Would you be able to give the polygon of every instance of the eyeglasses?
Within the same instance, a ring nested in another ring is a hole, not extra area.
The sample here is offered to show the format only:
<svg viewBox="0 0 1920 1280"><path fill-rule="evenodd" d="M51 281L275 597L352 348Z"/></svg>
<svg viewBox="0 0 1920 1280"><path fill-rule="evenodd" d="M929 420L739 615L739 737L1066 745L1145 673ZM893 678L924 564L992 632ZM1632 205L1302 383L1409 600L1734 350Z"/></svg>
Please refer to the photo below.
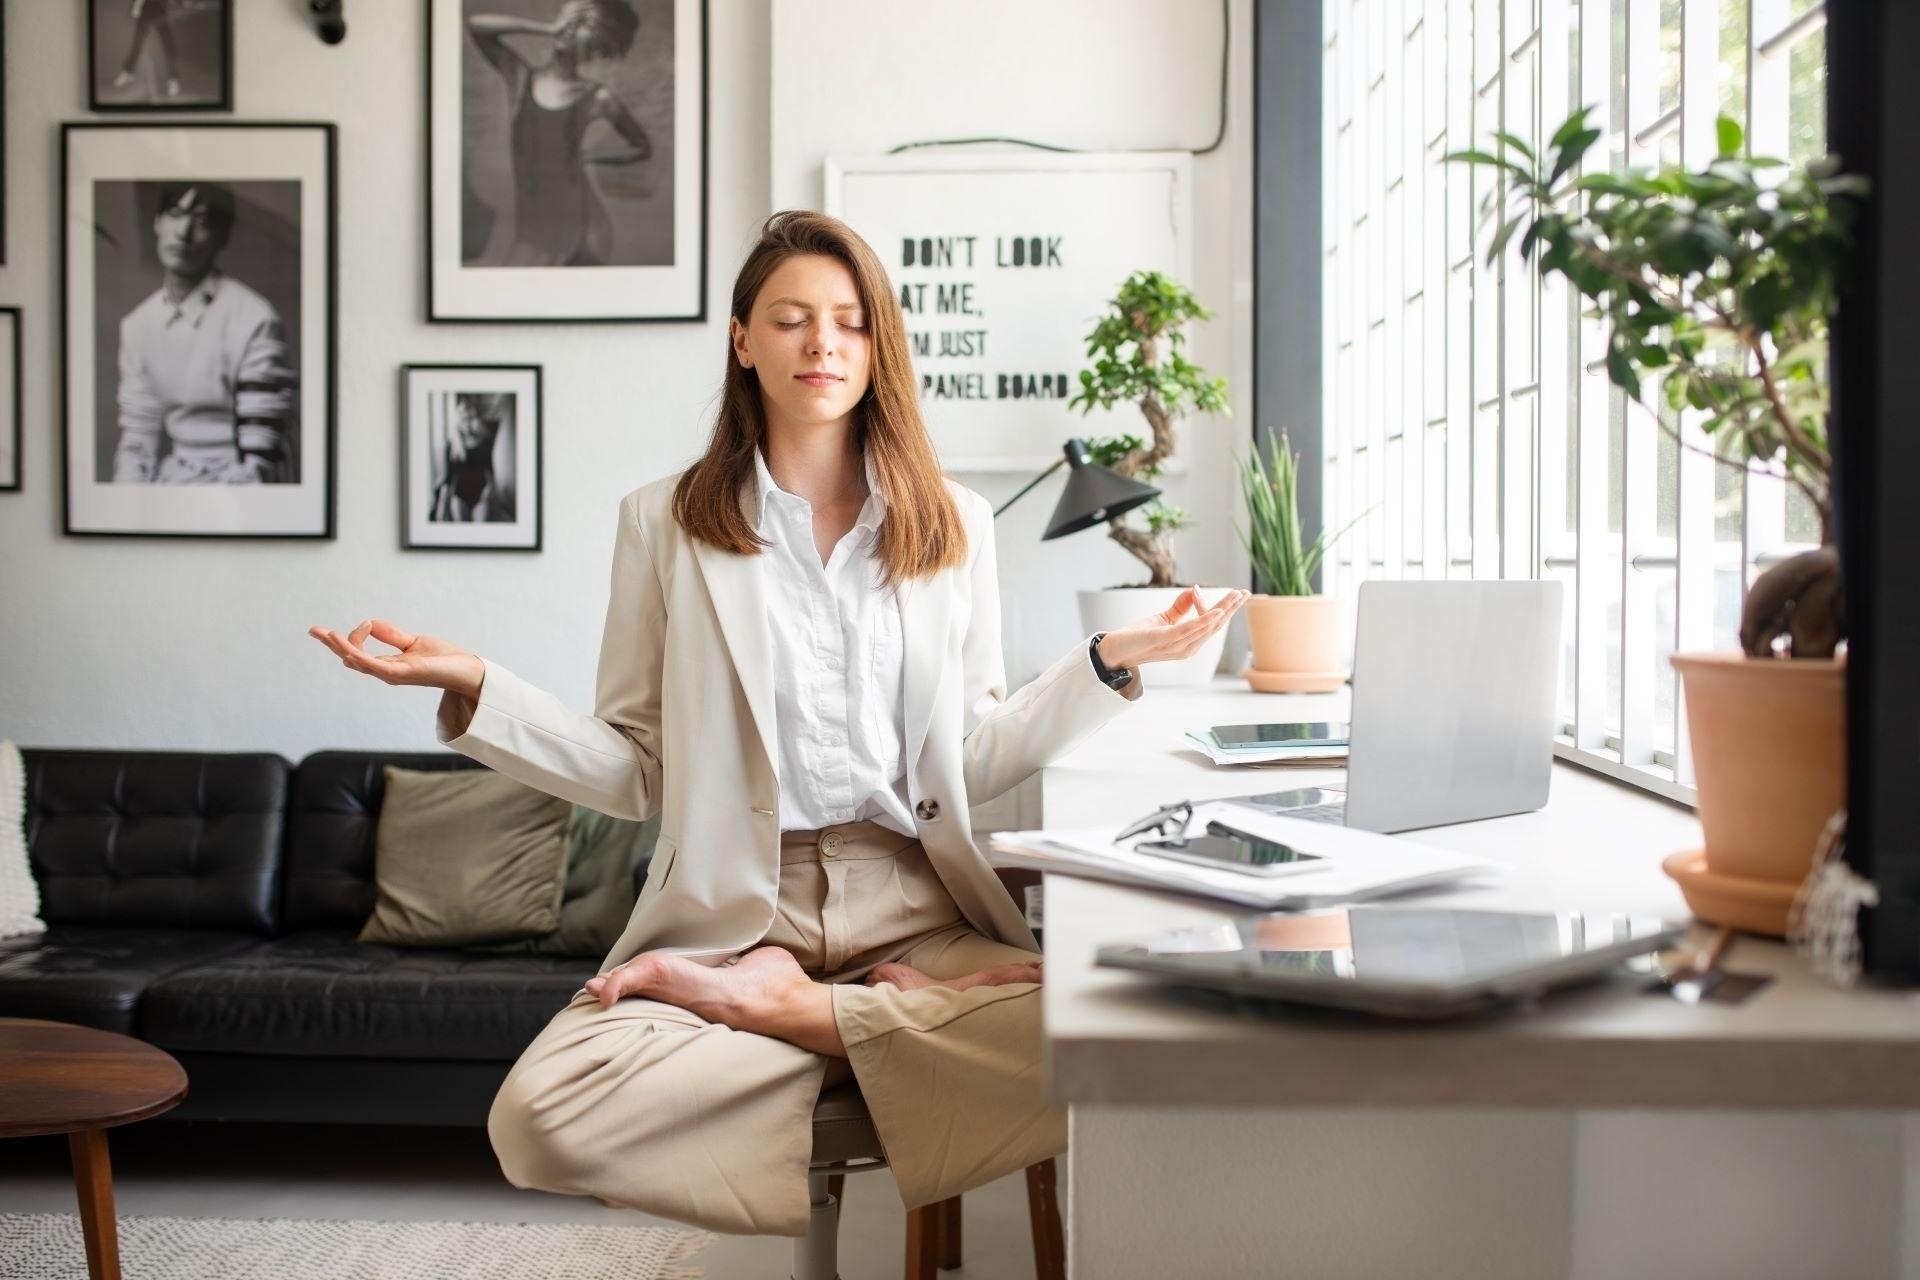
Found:
<svg viewBox="0 0 1920 1280"><path fill-rule="evenodd" d="M1153 833L1165 837L1183 836L1194 811L1191 800L1184 800L1171 805L1165 806L1130 825L1114 836L1114 842L1118 843L1143 834Z"/></svg>

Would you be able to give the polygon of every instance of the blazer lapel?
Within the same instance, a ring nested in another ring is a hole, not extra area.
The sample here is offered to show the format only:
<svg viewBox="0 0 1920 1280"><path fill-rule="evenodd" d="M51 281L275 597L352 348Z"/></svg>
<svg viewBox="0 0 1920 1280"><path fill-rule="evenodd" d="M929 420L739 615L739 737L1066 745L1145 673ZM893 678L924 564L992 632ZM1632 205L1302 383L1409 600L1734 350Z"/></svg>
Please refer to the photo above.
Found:
<svg viewBox="0 0 1920 1280"><path fill-rule="evenodd" d="M775 741L775 713L771 647L767 629L769 622L760 556L731 553L698 539L691 540L737 675L742 687L771 770L778 774L778 754Z"/></svg>
<svg viewBox="0 0 1920 1280"><path fill-rule="evenodd" d="M903 695L907 769L911 770L919 758L928 730L940 678L947 664L946 639L951 613L951 594L945 573L930 579L913 579L903 585L901 597L903 645Z"/></svg>

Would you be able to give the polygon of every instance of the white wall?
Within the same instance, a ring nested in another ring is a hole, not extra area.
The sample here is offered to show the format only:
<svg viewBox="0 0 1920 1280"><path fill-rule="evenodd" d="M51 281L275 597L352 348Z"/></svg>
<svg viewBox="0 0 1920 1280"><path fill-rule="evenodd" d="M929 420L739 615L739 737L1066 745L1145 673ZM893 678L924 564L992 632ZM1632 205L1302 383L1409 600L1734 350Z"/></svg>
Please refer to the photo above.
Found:
<svg viewBox="0 0 1920 1280"><path fill-rule="evenodd" d="M836 0L828 11L813 0L772 0L772 195L776 206L821 207L822 163L829 154L879 155L902 143L962 137L1009 137L1086 150L1196 150L1213 141L1219 118L1222 7L1214 0L978 0L966 4L892 0ZM1189 358L1227 381L1233 404L1242 415L1251 412L1251 188L1251 4L1232 0L1227 131L1218 149L1194 159L1193 289L1218 317L1190 332ZM1073 590L1146 581L1145 569L1096 529L1044 544L1039 539L1064 483L1064 469L1027 495L996 524L1009 674L1016 681L1037 672L1080 633ZM1246 440L1252 425L1244 417L1191 419L1183 429L1187 474L1163 476L1160 487L1197 520L1176 542L1182 575L1209 584L1245 585L1249 574L1230 521L1239 501L1228 454ZM1138 410L1122 408L1088 417L1061 409L1059 437L1147 430ZM1031 475L971 473L957 477L998 504L1013 495ZM1236 671L1245 662L1237 634L1223 664ZM1021 151L1005 144L980 144L967 152Z"/></svg>
<svg viewBox="0 0 1920 1280"><path fill-rule="evenodd" d="M724 321L731 279L766 212L788 204L819 204L819 159L832 150L873 150L920 137L999 132L1086 147L1203 146L1215 130L1219 25L1214 6L1167 0L1019 5L849 0L828 8L765 0L711 0L708 323L622 326L468 326L424 324L423 19L416 3L364 0L350 6L348 41L331 49L314 38L298 0L243 0L237 20L236 118L330 120L340 125L338 537L323 543L72 538L60 533L56 239L59 120L86 119L83 5L16 1L7 7L7 265L0 269L0 301L24 308L24 492L0 497L0 734L28 745L274 750L295 758L320 747L432 748L432 692L391 689L343 670L304 630L379 615L465 644L585 709L591 702L617 499L633 487L686 465L704 442L725 357ZM403 361L533 361L546 366L545 550L537 555L398 551L396 373ZM1245 397L1249 370L1248 0L1235 0L1234 104L1226 144L1196 161L1196 290L1222 317L1195 335L1194 356ZM1027 678L1077 634L1069 588L1127 580L1132 562L1093 532L1042 547L1036 534L1058 491L1050 482L1000 522L1010 676ZM1197 423L1192 473L1172 489L1191 509L1223 513L1183 539L1185 568L1205 582L1244 579L1226 513L1225 450L1247 425ZM960 476L993 499L1008 496L1024 477Z"/></svg>

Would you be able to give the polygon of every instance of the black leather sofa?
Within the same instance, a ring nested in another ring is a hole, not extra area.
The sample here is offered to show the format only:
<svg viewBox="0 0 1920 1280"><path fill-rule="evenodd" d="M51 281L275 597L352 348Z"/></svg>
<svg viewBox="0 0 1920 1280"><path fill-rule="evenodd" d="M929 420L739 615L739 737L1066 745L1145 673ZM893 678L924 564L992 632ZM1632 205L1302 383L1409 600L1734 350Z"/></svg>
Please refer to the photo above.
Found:
<svg viewBox="0 0 1920 1280"><path fill-rule="evenodd" d="M317 752L295 766L274 754L30 749L22 750L26 776L25 830L47 932L0 939L0 1016L47 1018L101 1027L138 1037L172 1052L189 1072L189 1096L171 1118L480 1125L511 1062L599 966L601 958L406 949L355 941L374 904L374 841L387 764L416 770L482 767L455 753Z"/></svg>

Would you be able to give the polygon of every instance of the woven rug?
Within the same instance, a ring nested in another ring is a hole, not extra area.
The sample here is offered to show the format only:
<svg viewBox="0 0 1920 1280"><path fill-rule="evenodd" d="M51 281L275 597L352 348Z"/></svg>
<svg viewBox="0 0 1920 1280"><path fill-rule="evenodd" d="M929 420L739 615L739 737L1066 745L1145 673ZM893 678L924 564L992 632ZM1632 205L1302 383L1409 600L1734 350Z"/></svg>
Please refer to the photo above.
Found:
<svg viewBox="0 0 1920 1280"><path fill-rule="evenodd" d="M124 1215L117 1222L124 1280L697 1280L702 1272L691 1260L712 1238L708 1233L657 1227L348 1220L243 1219ZM76 1214L0 1214L0 1276L8 1280L87 1280L82 1230Z"/></svg>

